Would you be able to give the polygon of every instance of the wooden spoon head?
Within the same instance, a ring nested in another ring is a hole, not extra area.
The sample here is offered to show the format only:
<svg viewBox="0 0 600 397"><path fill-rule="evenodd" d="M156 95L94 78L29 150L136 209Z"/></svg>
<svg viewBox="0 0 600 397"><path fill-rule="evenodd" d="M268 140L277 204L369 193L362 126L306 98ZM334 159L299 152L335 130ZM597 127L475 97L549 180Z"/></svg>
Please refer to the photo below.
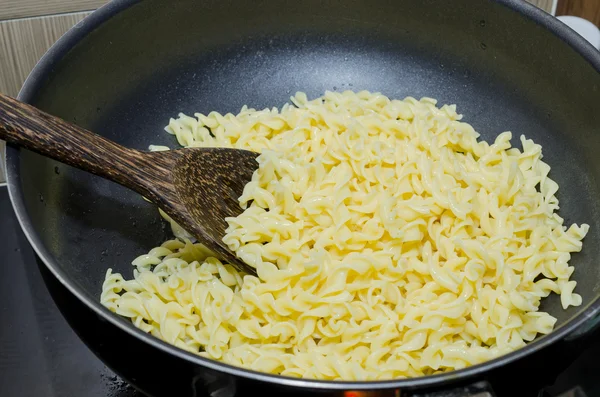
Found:
<svg viewBox="0 0 600 397"><path fill-rule="evenodd" d="M162 152L143 152L125 148L107 139L13 99L0 94L0 138L79 168L114 181L134 190L158 205L176 222L210 248L221 258L242 271L256 273L254 269L239 259L222 241L227 225L225 218L238 216L242 211L238 199L258 166L256 159L258 154L250 151L222 148L206 148L184 149Z"/></svg>
<svg viewBox="0 0 600 397"><path fill-rule="evenodd" d="M196 237L226 261L239 270L246 272L253 269L243 262L232 252L222 240L228 225L224 218L238 216L242 211L238 199L241 195L245 186L251 179L253 173L259 167L256 159L258 153L244 150L221 148L193 148L177 151L181 153L177 158L172 173L173 182L180 201L189 216L178 218L178 222L183 228Z"/></svg>

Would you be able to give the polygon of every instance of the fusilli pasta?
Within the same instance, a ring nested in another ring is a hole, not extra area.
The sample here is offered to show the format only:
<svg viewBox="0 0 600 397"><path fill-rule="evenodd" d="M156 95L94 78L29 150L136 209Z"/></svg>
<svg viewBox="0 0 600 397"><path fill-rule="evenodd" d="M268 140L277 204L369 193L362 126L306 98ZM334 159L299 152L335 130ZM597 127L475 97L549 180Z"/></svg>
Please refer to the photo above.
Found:
<svg viewBox="0 0 600 397"><path fill-rule="evenodd" d="M560 295L563 308L582 304L569 264L571 253L581 251L588 224L565 226L558 213L557 184L549 176L550 167L542 160L542 147L521 135L522 150L511 146L511 132L501 133L492 144L478 140L479 134L457 114L455 106L440 106L432 98L392 100L379 93L346 91L342 93L328 92L313 101L300 92L279 110L242 108L238 114L180 115L165 128L184 147L231 147L259 151L259 166L239 200L244 212L229 220L224 242L242 259L257 269L258 277L242 274L216 258L169 219L177 237L133 260L133 278L128 280L108 269L100 301L113 312L131 319L137 327L182 349L241 367L288 376L336 380L369 380L423 376L473 365L520 348L540 334L551 333L557 319L539 310L540 300L553 292Z"/></svg>

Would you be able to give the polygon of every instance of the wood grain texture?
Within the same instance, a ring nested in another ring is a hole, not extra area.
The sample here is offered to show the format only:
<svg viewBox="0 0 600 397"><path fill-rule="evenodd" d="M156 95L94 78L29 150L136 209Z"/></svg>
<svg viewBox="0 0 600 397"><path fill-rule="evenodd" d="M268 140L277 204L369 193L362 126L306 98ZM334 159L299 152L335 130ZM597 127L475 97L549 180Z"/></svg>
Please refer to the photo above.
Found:
<svg viewBox="0 0 600 397"><path fill-rule="evenodd" d="M54 42L72 27L90 13L87 12L44 17L4 21L0 22L0 93L16 96L22 84L37 62Z"/></svg>
<svg viewBox="0 0 600 397"><path fill-rule="evenodd" d="M526 0L530 3L536 6L549 13L553 12L552 11L553 0Z"/></svg>
<svg viewBox="0 0 600 397"><path fill-rule="evenodd" d="M78 13L34 18L0 21L0 93L16 96L25 80L35 65L52 44L74 25L82 20L89 12ZM5 180L4 165L4 142L0 142L0 184ZM2 5L5 0L0 0Z"/></svg>
<svg viewBox="0 0 600 397"><path fill-rule="evenodd" d="M0 0L0 20L4 20L18 18L24 18L47 15L76 12L88 11L93 10L107 3L109 0Z"/></svg>
<svg viewBox="0 0 600 397"><path fill-rule="evenodd" d="M118 183L137 192L158 206L188 232L214 251L219 257L239 270L251 274L256 274L254 269L234 254L222 240L228 225L224 218L238 216L242 211L238 199L258 166L256 159L258 154L250 151L224 148L200 148L173 150L158 152L144 152L124 147L108 139L7 96L0 94L0 139Z"/></svg>
<svg viewBox="0 0 600 397"><path fill-rule="evenodd" d="M192 149L188 148L169 152L176 153L181 153L177 159L172 174L173 180L180 199L190 215L187 220L177 221L180 225L188 225L188 231L202 240L207 240L211 243L209 247L218 253L237 269L246 272L255 272L254 268L247 268L243 261L235 256L230 258L233 254L222 240L228 225L225 219L229 217L235 217L242 213L238 199L242 194L245 186L251 179L254 172L258 167L256 159L258 153L245 150L220 148L212 149ZM150 155L162 155L168 152L155 152ZM189 218L195 222L190 223Z"/></svg>
<svg viewBox="0 0 600 397"><path fill-rule="evenodd" d="M600 27L600 0L559 0L557 8L556 16L567 15L580 17L588 20L594 23L595 25Z"/></svg>

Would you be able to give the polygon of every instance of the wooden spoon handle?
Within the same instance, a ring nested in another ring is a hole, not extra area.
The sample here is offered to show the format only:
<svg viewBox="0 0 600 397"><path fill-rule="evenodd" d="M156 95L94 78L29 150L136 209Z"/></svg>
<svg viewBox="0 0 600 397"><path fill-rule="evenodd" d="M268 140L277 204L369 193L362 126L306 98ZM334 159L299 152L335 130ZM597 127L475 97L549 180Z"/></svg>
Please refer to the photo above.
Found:
<svg viewBox="0 0 600 397"><path fill-rule="evenodd" d="M147 167L149 159L141 152L127 148L87 130L44 112L34 107L4 95L0 94L0 138L10 143L20 146L75 167L109 179L144 194L148 193L146 188L147 184L137 171Z"/></svg>

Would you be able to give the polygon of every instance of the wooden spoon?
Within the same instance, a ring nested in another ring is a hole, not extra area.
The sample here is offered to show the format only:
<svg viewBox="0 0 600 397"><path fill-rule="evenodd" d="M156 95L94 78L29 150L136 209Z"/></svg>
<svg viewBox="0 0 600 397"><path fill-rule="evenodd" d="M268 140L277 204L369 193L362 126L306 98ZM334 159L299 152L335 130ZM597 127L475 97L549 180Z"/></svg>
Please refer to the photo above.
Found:
<svg viewBox="0 0 600 397"><path fill-rule="evenodd" d="M139 193L157 205L176 222L217 254L223 260L245 273L256 274L255 269L242 261L222 241L227 225L225 218L239 215L242 211L238 201L244 187L258 167L256 159L258 154L250 151L225 148L189 148L157 152L144 152L124 147L103 137L44 112L32 106L0 94L0 139L118 183Z"/></svg>

